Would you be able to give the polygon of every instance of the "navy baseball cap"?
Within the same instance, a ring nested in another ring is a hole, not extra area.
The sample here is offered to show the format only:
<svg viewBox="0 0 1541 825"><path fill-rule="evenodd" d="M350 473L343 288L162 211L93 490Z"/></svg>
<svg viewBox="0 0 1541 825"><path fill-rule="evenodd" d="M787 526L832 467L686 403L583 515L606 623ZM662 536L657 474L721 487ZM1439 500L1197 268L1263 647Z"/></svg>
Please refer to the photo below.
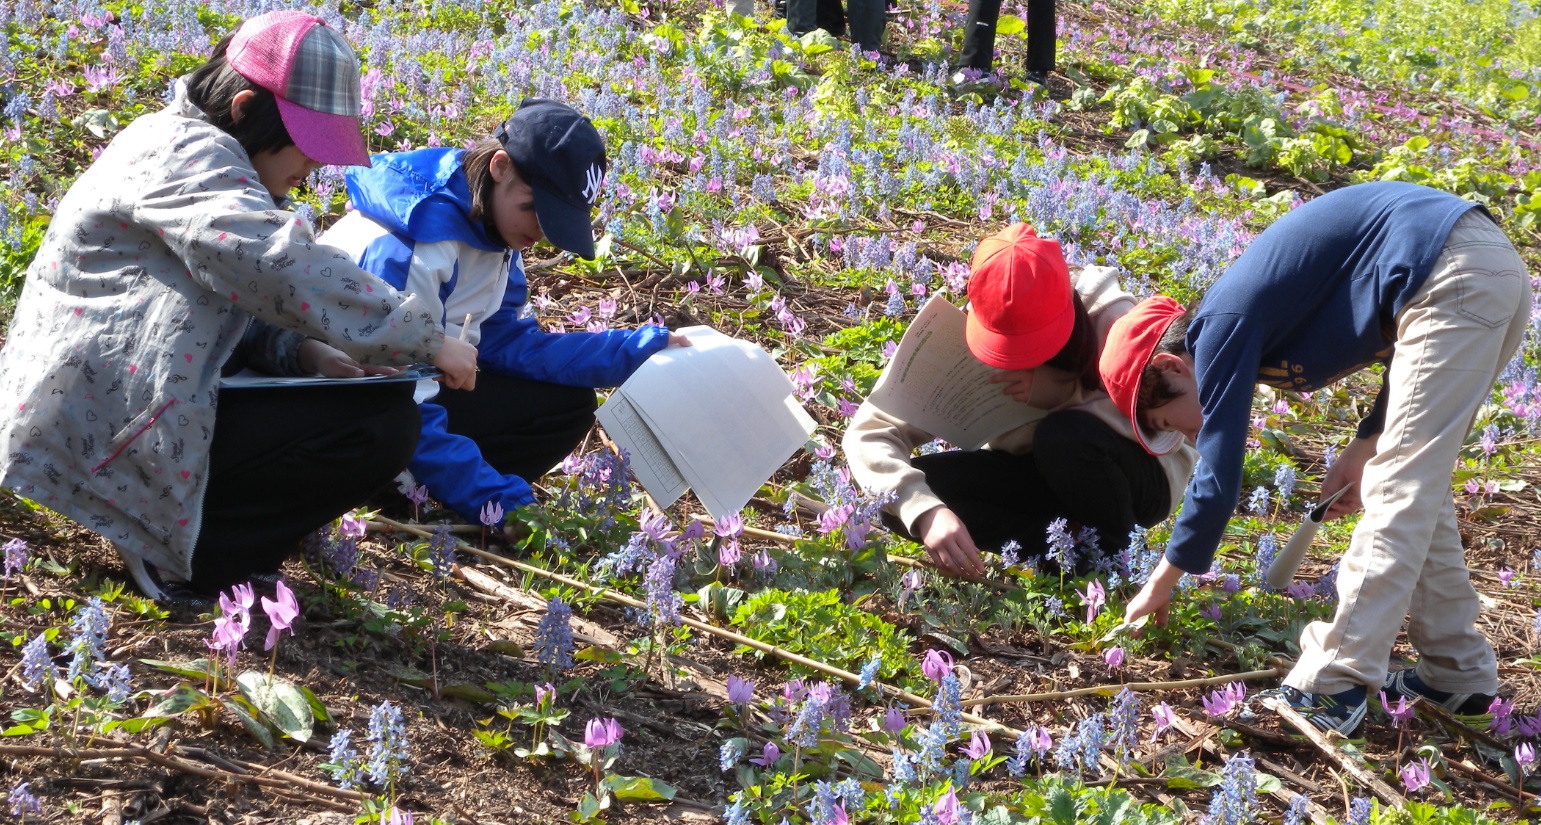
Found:
<svg viewBox="0 0 1541 825"><path fill-rule="evenodd" d="M495 135L516 166L521 176L533 189L535 210L543 234L555 246L586 259L596 256L590 212L599 198L607 168L607 159L601 137L589 119L564 104L549 99L527 98L521 102L513 115L499 127Z"/></svg>

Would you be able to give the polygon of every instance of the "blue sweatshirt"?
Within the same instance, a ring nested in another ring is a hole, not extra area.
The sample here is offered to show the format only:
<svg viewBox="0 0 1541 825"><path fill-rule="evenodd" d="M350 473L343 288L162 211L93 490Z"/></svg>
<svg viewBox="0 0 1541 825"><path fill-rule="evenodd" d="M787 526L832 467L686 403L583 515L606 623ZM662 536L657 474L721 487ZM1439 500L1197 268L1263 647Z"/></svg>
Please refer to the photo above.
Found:
<svg viewBox="0 0 1541 825"><path fill-rule="evenodd" d="M1406 183L1382 182L1351 186L1323 195L1291 211L1264 231L1207 292L1194 313L1185 343L1193 358L1203 421L1196 445L1201 456L1166 551L1168 562L1192 574L1207 573L1240 493L1255 384L1311 392L1375 362L1391 363L1397 316L1422 287L1458 218L1477 205L1437 190ZM1384 386L1358 433L1361 438L1379 433L1384 419Z"/></svg>
<svg viewBox="0 0 1541 825"><path fill-rule="evenodd" d="M652 354L668 345L668 329L649 325L633 331L550 333L543 331L528 304L529 291L520 254L490 237L481 221L470 218L470 191L461 166L464 149L428 149L372 156L373 167L350 167L345 181L354 210L325 233L322 242L344 249L362 266L400 290L426 297L449 335L458 337L469 313L465 339L477 346L481 370L555 384L593 388L618 386ZM507 511L535 500L527 480L500 473L486 462L472 439L448 433L446 410L428 400L420 404L423 422L421 437L408 469L438 500L474 524L484 503L496 500Z"/></svg>

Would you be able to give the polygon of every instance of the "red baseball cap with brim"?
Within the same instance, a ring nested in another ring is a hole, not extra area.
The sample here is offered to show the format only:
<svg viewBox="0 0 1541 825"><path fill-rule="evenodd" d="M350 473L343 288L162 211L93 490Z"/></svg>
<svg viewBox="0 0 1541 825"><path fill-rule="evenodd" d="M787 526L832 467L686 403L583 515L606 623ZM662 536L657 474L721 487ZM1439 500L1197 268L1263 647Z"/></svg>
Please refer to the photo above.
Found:
<svg viewBox="0 0 1541 825"><path fill-rule="evenodd" d="M967 317L966 340L971 353L983 363L1001 369L1027 369L1037 367L1052 358L1068 342L1074 325L1075 315L1068 269L1058 242L1037 237L1032 227L1020 222L982 240L973 255L967 292L970 310Z"/></svg>
<svg viewBox="0 0 1541 825"><path fill-rule="evenodd" d="M1149 454L1159 456L1169 453L1181 444L1184 436L1176 431L1151 431L1141 424L1137 409L1142 376L1161 339L1173 321L1185 311L1184 307L1173 299L1163 296L1154 296L1141 302L1111 325L1099 362L1099 369L1103 383L1118 410L1131 421L1138 441Z"/></svg>
<svg viewBox="0 0 1541 825"><path fill-rule="evenodd" d="M296 147L313 161L331 165L370 165L367 144L362 131L360 80L357 57L343 38L317 17L300 11L289 10L266 13L243 22L225 51L228 64L239 74L275 95L282 120Z"/></svg>

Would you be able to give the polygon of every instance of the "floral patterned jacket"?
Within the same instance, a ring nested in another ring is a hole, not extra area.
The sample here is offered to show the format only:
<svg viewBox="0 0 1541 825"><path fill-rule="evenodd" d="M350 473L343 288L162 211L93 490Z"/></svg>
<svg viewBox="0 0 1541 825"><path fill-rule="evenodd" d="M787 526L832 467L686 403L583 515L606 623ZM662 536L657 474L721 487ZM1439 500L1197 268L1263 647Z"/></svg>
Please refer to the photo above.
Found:
<svg viewBox="0 0 1541 825"><path fill-rule="evenodd" d="M221 368L257 318L274 328L324 340L362 362L387 365L432 361L443 343L442 328L416 297L398 293L337 250L317 243L309 226L276 206L238 141L206 120L178 85L172 104L127 126L63 197L29 271L0 360L0 484L99 533L124 551L186 578L199 532ZM275 336L252 335L271 351Z"/></svg>

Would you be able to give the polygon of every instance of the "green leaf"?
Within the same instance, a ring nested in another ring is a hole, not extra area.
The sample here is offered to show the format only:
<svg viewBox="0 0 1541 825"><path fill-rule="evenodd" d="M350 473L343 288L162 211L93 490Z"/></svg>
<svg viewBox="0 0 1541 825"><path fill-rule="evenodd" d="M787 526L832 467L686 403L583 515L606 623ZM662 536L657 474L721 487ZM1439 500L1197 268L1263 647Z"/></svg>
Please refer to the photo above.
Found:
<svg viewBox="0 0 1541 825"><path fill-rule="evenodd" d="M202 680L208 678L210 674L209 660L200 658L187 663L181 663L150 659L138 659L140 663L161 671L186 678Z"/></svg>
<svg viewBox="0 0 1541 825"><path fill-rule="evenodd" d="M231 712L254 737L266 748L270 750L276 750L277 744L269 728L238 701L224 702L224 707Z"/></svg>
<svg viewBox="0 0 1541 825"><path fill-rule="evenodd" d="M623 801L668 801L673 799L677 790L669 784L647 777L634 777L618 775L609 775L601 782L601 786L613 793L616 799Z"/></svg>
<svg viewBox="0 0 1541 825"><path fill-rule="evenodd" d="M1019 16L1008 14L1003 14L998 19L996 29L998 35L1003 36L1012 36L1020 34L1026 30L1026 23Z"/></svg>
<svg viewBox="0 0 1541 825"><path fill-rule="evenodd" d="M290 738L302 742L310 738L314 725L314 718L309 701L297 687L288 681L256 671L245 671L237 677L237 686L241 692L266 721Z"/></svg>
<svg viewBox="0 0 1541 825"><path fill-rule="evenodd" d="M1199 788L1213 787L1223 780L1218 774L1189 766L1185 765L1171 765L1163 773L1163 777L1167 779L1167 788L1172 789Z"/></svg>
<svg viewBox="0 0 1541 825"><path fill-rule="evenodd" d="M804 54L810 57L839 49L840 45L838 39L824 29L817 29L801 36L798 41Z"/></svg>
<svg viewBox="0 0 1541 825"><path fill-rule="evenodd" d="M318 696L307 686L301 685L297 687L305 697L314 717L317 722L330 727L335 726L333 718L328 710Z"/></svg>
<svg viewBox="0 0 1541 825"><path fill-rule="evenodd" d="M1279 778L1267 773L1261 772L1255 773L1257 785L1256 789L1259 793L1270 794L1278 791L1282 789L1282 783Z"/></svg>
<svg viewBox="0 0 1541 825"><path fill-rule="evenodd" d="M143 717L175 717L188 711L208 707L211 703L209 697L200 690L184 683L171 688L167 694L143 713Z"/></svg>

